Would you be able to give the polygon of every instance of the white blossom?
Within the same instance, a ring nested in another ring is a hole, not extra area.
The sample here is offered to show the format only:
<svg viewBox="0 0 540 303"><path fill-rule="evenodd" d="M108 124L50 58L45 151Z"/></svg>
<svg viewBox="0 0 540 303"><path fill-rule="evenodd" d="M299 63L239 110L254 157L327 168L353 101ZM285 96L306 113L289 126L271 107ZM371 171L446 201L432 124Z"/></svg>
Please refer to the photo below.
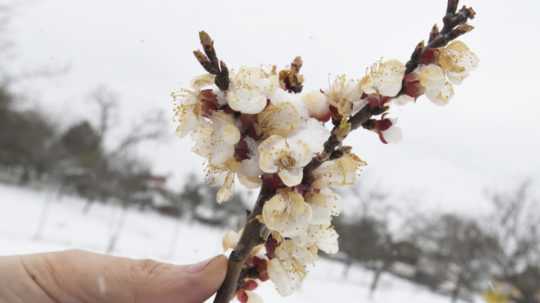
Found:
<svg viewBox="0 0 540 303"><path fill-rule="evenodd" d="M330 131L325 127L323 123L318 120L314 118L309 118L303 122L299 128L296 133L293 134L286 140L291 141L301 141L307 145L312 155L321 152L323 149L323 145L330 135Z"/></svg>
<svg viewBox="0 0 540 303"><path fill-rule="evenodd" d="M331 116L328 99L326 95L321 92L320 90L316 90L303 95L302 100L304 103L309 114L309 116L317 119L321 121L327 121Z"/></svg>
<svg viewBox="0 0 540 303"><path fill-rule="evenodd" d="M307 118L309 115L306 107L302 100L302 94L292 93L282 89L276 89L273 94L270 98L270 103L274 105L278 105L284 103L291 104L302 118Z"/></svg>
<svg viewBox="0 0 540 303"><path fill-rule="evenodd" d="M216 198L218 203L220 204L227 201L231 198L233 194L234 184L235 175L234 172L228 172L226 176L223 184L220 188L217 193L217 197Z"/></svg>
<svg viewBox="0 0 540 303"><path fill-rule="evenodd" d="M209 74L204 74L193 79L190 86L190 89L182 89L171 94L175 103L175 119L177 123L177 133L179 137L184 137L195 129L202 118L202 114L200 102L201 89L212 85L214 80L213 76Z"/></svg>
<svg viewBox="0 0 540 303"><path fill-rule="evenodd" d="M430 64L428 65L421 65L414 71L417 75L420 82L420 85L424 88L426 97L435 104L439 105L443 105L447 104L452 97L454 93L452 85L446 79L444 71L442 68L435 64Z"/></svg>
<svg viewBox="0 0 540 303"><path fill-rule="evenodd" d="M221 165L234 156L234 145L240 141L240 134L239 129L235 126L234 121L231 116L222 112L215 112L209 120L202 120L194 131L192 136L195 143L193 150L196 154L208 159L209 164L217 166Z"/></svg>
<svg viewBox="0 0 540 303"><path fill-rule="evenodd" d="M336 108L340 115L344 117L348 117L352 112L355 103L360 101L362 93L361 89L357 81L350 80L344 75L339 75L334 81L330 87L325 93L328 99L329 104Z"/></svg>
<svg viewBox="0 0 540 303"><path fill-rule="evenodd" d="M221 204L222 203L228 201L233 195L234 184L235 178L235 173L238 169L238 165L239 163L231 159L222 164L218 166L207 164L206 169L206 180L208 184L212 186L216 186L220 187L217 193L216 198L217 202Z"/></svg>
<svg viewBox="0 0 540 303"><path fill-rule="evenodd" d="M335 229L329 225L310 225L305 233L297 237L293 238L294 242L301 247L316 247L321 250L329 254L336 254L339 250L339 245L338 240L339 236Z"/></svg>
<svg viewBox="0 0 540 303"><path fill-rule="evenodd" d="M447 76L450 81L455 84L460 84L470 73L473 70L479 65L479 59L476 54L472 52L464 42L460 41L453 41L446 47L441 49L438 55L437 62L446 73Z"/></svg>
<svg viewBox="0 0 540 303"><path fill-rule="evenodd" d="M317 248L314 246L308 247L299 245L294 241L290 239L282 241L275 251L275 257L269 261L268 268L269 276L279 293L283 296L288 296L301 287L302 282L306 275L306 265L311 264L317 259Z"/></svg>
<svg viewBox="0 0 540 303"><path fill-rule="evenodd" d="M241 161L239 169L237 173L237 177L241 184L250 189L254 189L259 187L261 183L260 176L262 172L259 167L258 162L258 158L252 158Z"/></svg>
<svg viewBox="0 0 540 303"><path fill-rule="evenodd" d="M266 173L277 173L285 185L290 186L294 186L300 184L303 177L303 167L311 160L312 154L308 144L300 139L292 139L290 140L277 135L272 135L259 145L259 165L262 171Z"/></svg>
<svg viewBox="0 0 540 303"><path fill-rule="evenodd" d="M265 110L257 115L257 125L260 132L266 136L277 135L284 137L286 137L297 129L302 121L301 117L295 106L291 103L286 102L275 105L271 103Z"/></svg>
<svg viewBox="0 0 540 303"><path fill-rule="evenodd" d="M430 64L426 65L421 65L415 69L415 73L418 77L418 79L422 87L426 90L436 91L440 90L446 81L444 70L439 66L435 64Z"/></svg>
<svg viewBox="0 0 540 303"><path fill-rule="evenodd" d="M241 235L242 234L231 230L226 232L223 238L222 245L224 251L227 251L235 248L240 238Z"/></svg>
<svg viewBox="0 0 540 303"><path fill-rule="evenodd" d="M302 282L306 275L305 267L299 264L293 260L287 260L271 259L268 264L268 273L271 280L275 286L279 294L283 296L288 296L292 294L301 287Z"/></svg>
<svg viewBox="0 0 540 303"><path fill-rule="evenodd" d="M333 187L348 186L353 185L356 181L359 169L368 164L353 153L347 153L338 159L323 163L319 168L314 171L315 180L314 185L315 188L323 188L328 186Z"/></svg>
<svg viewBox="0 0 540 303"><path fill-rule="evenodd" d="M279 232L282 236L287 237L293 236L304 232L310 223L312 216L312 210L310 205L304 201L304 198L298 193L292 190L281 190L265 203L262 212L262 219L265 224L270 230Z"/></svg>
<svg viewBox="0 0 540 303"><path fill-rule="evenodd" d="M295 260L299 264L303 266L314 264L318 257L317 251L317 247L311 244L315 244L315 242L304 242L298 241L299 237L295 237L295 238L283 240L275 250L275 258L282 260ZM307 228L305 233L302 233L303 237L308 234ZM311 239L315 239L312 235Z"/></svg>
<svg viewBox="0 0 540 303"><path fill-rule="evenodd" d="M379 62L373 65L369 70L366 76L360 81L360 85L363 92L367 94L379 94L383 96L394 97L400 92L404 75L406 68L399 60L387 60L389 61Z"/></svg>
<svg viewBox="0 0 540 303"><path fill-rule="evenodd" d="M275 90L279 88L279 81L275 70L269 71L262 67L242 67L237 71L232 73L230 79L231 81L227 96L228 103L231 108L236 111L247 114L256 114L262 112L266 106L269 98L273 95Z"/></svg>
<svg viewBox="0 0 540 303"><path fill-rule="evenodd" d="M311 206L312 210L312 218L310 222L311 224L324 225L330 225L333 217L339 215L341 211L341 206L339 202L340 197L334 192L328 188L322 188L320 190L308 193L305 198L307 203Z"/></svg>
<svg viewBox="0 0 540 303"><path fill-rule="evenodd" d="M454 91L453 86L450 82L446 81L442 87L438 90L426 90L425 94L427 98L437 105L444 105L448 104L449 100L454 96Z"/></svg>

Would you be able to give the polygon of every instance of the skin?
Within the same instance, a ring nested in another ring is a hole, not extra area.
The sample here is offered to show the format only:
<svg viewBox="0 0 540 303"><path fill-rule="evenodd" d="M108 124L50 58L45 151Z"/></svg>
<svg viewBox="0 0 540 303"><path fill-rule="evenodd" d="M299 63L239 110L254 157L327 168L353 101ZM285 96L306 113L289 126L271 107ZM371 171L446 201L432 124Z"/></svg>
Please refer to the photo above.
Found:
<svg viewBox="0 0 540 303"><path fill-rule="evenodd" d="M201 303L214 294L224 280L228 260L222 255L197 264L182 266L162 263L151 260L136 260L110 256L81 251L58 252L18 256L0 257L0 303L38 302L43 303L179 303Z"/></svg>

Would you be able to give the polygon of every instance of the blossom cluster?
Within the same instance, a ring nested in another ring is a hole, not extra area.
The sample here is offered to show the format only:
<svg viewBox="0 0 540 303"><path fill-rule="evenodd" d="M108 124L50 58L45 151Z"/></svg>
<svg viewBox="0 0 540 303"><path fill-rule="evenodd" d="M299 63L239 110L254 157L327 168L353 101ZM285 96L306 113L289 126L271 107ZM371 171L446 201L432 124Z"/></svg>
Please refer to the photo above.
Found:
<svg viewBox="0 0 540 303"><path fill-rule="evenodd" d="M367 163L347 147L341 146L339 155L327 158L306 176L306 166L324 152L325 143L332 134L340 140L344 139L350 130L350 118L365 108L382 114L363 123L363 127L377 134L383 143L394 143L401 139L401 130L396 125L396 119L387 115L392 106L415 102L422 94L437 105L446 105L454 94L453 86L461 83L478 64L478 59L463 42L455 41L444 47L427 49L421 55L418 66L408 73L404 64L397 60L382 60L373 65L361 79L356 80L340 75L325 89L300 94L304 77L298 74L302 62L297 58L290 67L278 71L276 66L243 67L230 71L227 89L216 86L216 74L209 73L196 77L188 88L173 92L177 132L180 137L190 136L194 143L193 152L206 159L206 171L209 182L220 187L216 199L221 204L231 198L236 181L250 189L259 188L263 182L270 182L274 190L272 196L265 202L261 212L255 219L263 223L268 233L264 243L253 248L237 291L237 298L242 302L256 303L262 301L253 291L261 281L271 280L280 294L287 297L300 287L309 268L316 261L319 250L329 254L338 253L338 235L332 224L332 218L341 213L340 199L336 189L354 184L359 171ZM243 233L230 231L225 235L223 243L225 249L234 249Z"/></svg>

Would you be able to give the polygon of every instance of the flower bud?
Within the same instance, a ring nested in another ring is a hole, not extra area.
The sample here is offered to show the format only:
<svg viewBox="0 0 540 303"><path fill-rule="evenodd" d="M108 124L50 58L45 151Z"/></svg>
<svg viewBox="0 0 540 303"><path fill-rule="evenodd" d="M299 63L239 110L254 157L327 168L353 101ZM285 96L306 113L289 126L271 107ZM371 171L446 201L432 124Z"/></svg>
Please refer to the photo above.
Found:
<svg viewBox="0 0 540 303"><path fill-rule="evenodd" d="M240 238L240 234L234 231L227 231L224 236L222 242L223 250L226 251L230 249L234 249L238 243L238 242Z"/></svg>
<svg viewBox="0 0 540 303"><path fill-rule="evenodd" d="M320 91L314 91L304 95L302 99L307 109L310 116L322 122L327 122L331 117L331 113L328 101L327 96Z"/></svg>

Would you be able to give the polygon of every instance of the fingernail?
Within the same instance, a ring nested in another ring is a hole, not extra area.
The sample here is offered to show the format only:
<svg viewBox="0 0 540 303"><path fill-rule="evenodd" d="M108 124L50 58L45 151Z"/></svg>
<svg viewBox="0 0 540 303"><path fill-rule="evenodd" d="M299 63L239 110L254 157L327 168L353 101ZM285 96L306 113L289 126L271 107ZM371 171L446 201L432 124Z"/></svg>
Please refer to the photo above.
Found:
<svg viewBox="0 0 540 303"><path fill-rule="evenodd" d="M199 263L191 265L188 266L187 271L191 273L196 273L200 272L206 268L208 264L212 262L215 258L216 257L213 257Z"/></svg>

